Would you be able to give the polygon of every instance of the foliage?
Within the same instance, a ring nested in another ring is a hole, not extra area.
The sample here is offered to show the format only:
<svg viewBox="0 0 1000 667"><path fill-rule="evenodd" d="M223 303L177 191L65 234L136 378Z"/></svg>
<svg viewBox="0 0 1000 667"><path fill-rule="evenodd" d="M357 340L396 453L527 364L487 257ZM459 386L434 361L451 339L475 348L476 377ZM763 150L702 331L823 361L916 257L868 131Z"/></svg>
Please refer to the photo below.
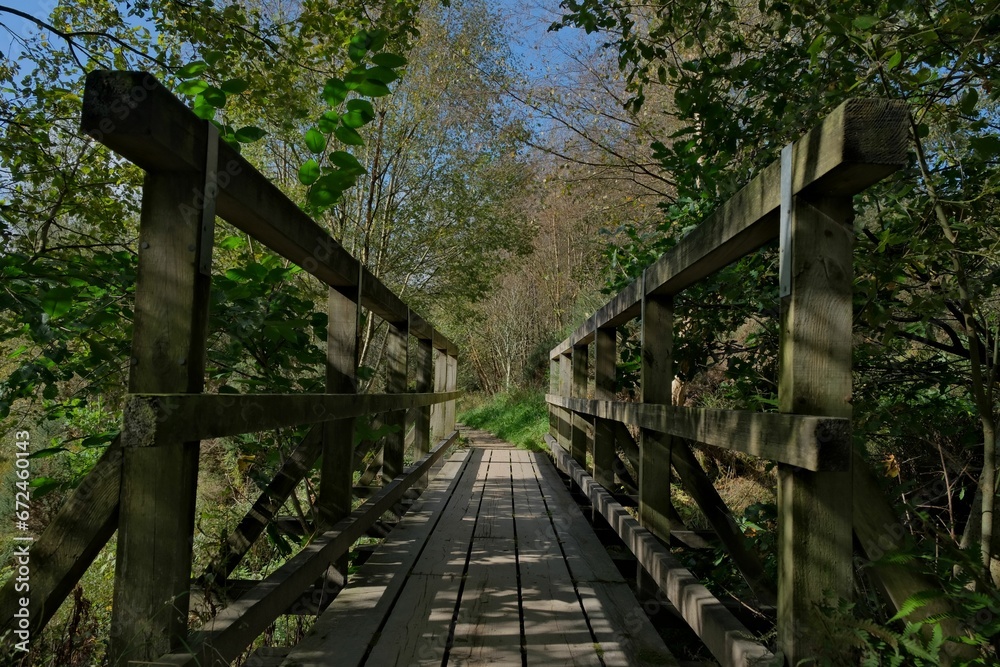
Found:
<svg viewBox="0 0 1000 667"><path fill-rule="evenodd" d="M468 407L469 401L476 402L474 395L463 399L458 418L460 422L472 427L488 431L501 439L512 443L523 449L535 451L548 451L543 438L549 429L548 410L542 393L531 390L516 390L511 392L494 394L473 407Z"/></svg>

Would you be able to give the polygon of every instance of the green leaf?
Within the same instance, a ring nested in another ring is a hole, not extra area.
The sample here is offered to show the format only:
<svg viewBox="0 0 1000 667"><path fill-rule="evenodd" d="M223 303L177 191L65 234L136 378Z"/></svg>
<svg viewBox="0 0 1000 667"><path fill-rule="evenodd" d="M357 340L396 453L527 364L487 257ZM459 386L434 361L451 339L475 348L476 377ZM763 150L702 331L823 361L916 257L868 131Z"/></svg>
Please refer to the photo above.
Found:
<svg viewBox="0 0 1000 667"><path fill-rule="evenodd" d="M397 68L404 67L408 62L406 58L400 55L389 53L380 53L375 55L371 58L371 62L382 67L393 68Z"/></svg>
<svg viewBox="0 0 1000 667"><path fill-rule="evenodd" d="M41 297L41 304L43 311L51 319L55 319L67 313L71 308L76 291L62 286L48 291Z"/></svg>
<svg viewBox="0 0 1000 667"><path fill-rule="evenodd" d="M198 95L208 88L209 84L205 81L200 79L190 79L182 82L178 86L178 92L187 95Z"/></svg>
<svg viewBox="0 0 1000 667"><path fill-rule="evenodd" d="M333 205L339 199L340 192L332 190L326 187L319 186L315 186L308 192L308 199L309 203L315 206L323 208Z"/></svg>
<svg viewBox="0 0 1000 667"><path fill-rule="evenodd" d="M327 141L325 135L315 128L311 128L305 135L305 141L308 148L312 153L320 153L325 150Z"/></svg>
<svg viewBox="0 0 1000 667"><path fill-rule="evenodd" d="M364 116L367 122L375 118L375 111L373 105L366 100L360 99L352 99L346 103L346 109L350 111L358 111Z"/></svg>
<svg viewBox="0 0 1000 667"><path fill-rule="evenodd" d="M968 116L974 113L979 100L979 94L976 88L969 88L962 97L960 103L960 109L962 114Z"/></svg>
<svg viewBox="0 0 1000 667"><path fill-rule="evenodd" d="M242 236L231 235L226 237L218 243L218 247L228 250L233 250L241 248L246 245L246 241Z"/></svg>
<svg viewBox="0 0 1000 667"><path fill-rule="evenodd" d="M391 83L399 79L399 74L393 70L385 67L373 67L365 71L365 78L369 80L379 81L386 84Z"/></svg>
<svg viewBox="0 0 1000 667"><path fill-rule="evenodd" d="M63 447L50 447L33 452L26 458L33 459L37 459L50 457L62 452L70 451Z"/></svg>
<svg viewBox="0 0 1000 667"><path fill-rule="evenodd" d="M51 477L43 476L39 476L30 480L29 487L33 488L32 498L36 499L40 498L61 487L61 483L57 480Z"/></svg>
<svg viewBox="0 0 1000 667"><path fill-rule="evenodd" d="M205 103L195 105L193 112L197 117L208 120L213 119L217 111L216 107Z"/></svg>
<svg viewBox="0 0 1000 667"><path fill-rule="evenodd" d="M377 98L389 95L391 92L387 85L381 81L371 80L366 80L357 85L356 89L359 93L369 97Z"/></svg>
<svg viewBox="0 0 1000 667"><path fill-rule="evenodd" d="M331 78L326 81L321 96L326 103L331 106L336 106L343 102L346 98L348 93L348 89L346 85L342 80L335 78Z"/></svg>
<svg viewBox="0 0 1000 667"><path fill-rule="evenodd" d="M894 50L889 57L885 66L887 71L890 71L896 67L901 63L902 59L902 53L898 50Z"/></svg>
<svg viewBox="0 0 1000 667"><path fill-rule="evenodd" d="M226 103L226 94L221 90L213 86L209 86L199 95L203 100L210 105L217 108L223 108Z"/></svg>
<svg viewBox="0 0 1000 667"><path fill-rule="evenodd" d="M865 31L869 30L879 22L878 17L867 15L863 15L855 18L853 22L854 27L860 30Z"/></svg>
<svg viewBox="0 0 1000 667"><path fill-rule="evenodd" d="M355 130L349 127L341 125L337 128L334 133L337 139L338 139L343 143L348 145L363 146L365 142L359 133Z"/></svg>
<svg viewBox="0 0 1000 667"><path fill-rule="evenodd" d="M372 51L379 51L384 47L388 37L388 32L380 29L368 33L368 48Z"/></svg>
<svg viewBox="0 0 1000 667"><path fill-rule="evenodd" d="M320 175L320 169L318 163L315 159L310 159L301 166L298 173L298 177L300 182L305 185L311 185L316 182Z"/></svg>
<svg viewBox="0 0 1000 667"><path fill-rule="evenodd" d="M202 54L204 61L206 61L209 66L213 66L220 60L225 56L224 52L213 50L209 50Z"/></svg>
<svg viewBox="0 0 1000 667"><path fill-rule="evenodd" d="M920 591L906 599L900 606L899 611L887 622L890 623L903 619L919 609L923 608L926 604L932 600L942 597L943 593L939 591Z"/></svg>
<svg viewBox="0 0 1000 667"><path fill-rule="evenodd" d="M348 48L348 55L351 60L357 63L361 63L367 53L367 47L362 46L351 43Z"/></svg>
<svg viewBox="0 0 1000 667"><path fill-rule="evenodd" d="M329 134L333 132L340 120L340 115L333 111L327 111L318 119L317 124L318 129L325 134Z"/></svg>
<svg viewBox="0 0 1000 667"><path fill-rule="evenodd" d="M226 81L220 86L221 90L228 94L239 94L245 92L249 87L249 83L245 80L241 78L234 78Z"/></svg>
<svg viewBox="0 0 1000 667"><path fill-rule="evenodd" d="M355 156L345 151L335 151L329 155L330 162L333 164L350 173L356 173L360 174L367 173L366 170Z"/></svg>
<svg viewBox="0 0 1000 667"><path fill-rule="evenodd" d="M342 123L349 128L359 128L366 124L368 121L362 113L356 109L352 111L347 111L341 118Z"/></svg>
<svg viewBox="0 0 1000 667"><path fill-rule="evenodd" d="M821 34L814 39L811 43L807 51L810 56L815 56L819 54L825 44L827 37Z"/></svg>
<svg viewBox="0 0 1000 667"><path fill-rule="evenodd" d="M209 67L208 63L198 60L185 65L175 72L176 76L187 79L198 75L207 70Z"/></svg>
<svg viewBox="0 0 1000 667"><path fill-rule="evenodd" d="M235 132L235 136L236 140L242 143L251 143L259 140L268 134L263 129L253 126L245 126Z"/></svg>

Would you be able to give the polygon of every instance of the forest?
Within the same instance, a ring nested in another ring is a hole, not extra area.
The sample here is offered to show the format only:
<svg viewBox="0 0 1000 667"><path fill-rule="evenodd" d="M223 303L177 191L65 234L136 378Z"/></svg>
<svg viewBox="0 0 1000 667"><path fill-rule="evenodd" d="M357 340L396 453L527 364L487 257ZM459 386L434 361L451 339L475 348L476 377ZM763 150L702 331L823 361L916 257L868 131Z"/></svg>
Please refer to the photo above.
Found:
<svg viewBox="0 0 1000 667"><path fill-rule="evenodd" d="M149 71L377 277L458 346L459 420L531 449L545 449L550 350L597 310L833 110L850 98L885 98L906 104L908 158L905 167L854 198L852 439L897 514L903 540L880 561L919 572L935 585L893 609L882 599L863 559L855 563L855 597L829 600L824 646L850 649L848 663L817 656L813 664L1000 665L1000 523L996 518L1000 364L1000 2L951 0L722 1L530 0L42 0L0 4L0 504L0 582L16 573L16 442L30 432L30 531L38 536L120 433L129 377L143 171L80 130L85 80L95 70ZM327 290L302 269L221 220L216 224L205 383L207 393L322 393L326 381ZM770 244L675 296L673 403L686 407L778 411L778 248ZM281 429L202 442L193 550L195 569L204 569L302 435ZM112 538L26 655L2 640L2 661L25 665L106 665L116 551ZM696 445L695 453L772 579L777 577L775 465L722 448ZM378 393L387 382L389 325L362 310L357 354L359 393ZM311 536L274 524L239 566L242 578L257 579L298 553ZM724 550L680 555L719 598L744 599L747 586ZM620 329L614 387L618 400L640 400L641 326ZM298 486L283 511L307 528L316 510L318 470ZM374 477L378 443L392 428L374 419L357 423L354 441ZM308 630L309 616L283 616L258 643L290 646ZM709 521L676 483L673 503L688 529L709 529Z"/></svg>

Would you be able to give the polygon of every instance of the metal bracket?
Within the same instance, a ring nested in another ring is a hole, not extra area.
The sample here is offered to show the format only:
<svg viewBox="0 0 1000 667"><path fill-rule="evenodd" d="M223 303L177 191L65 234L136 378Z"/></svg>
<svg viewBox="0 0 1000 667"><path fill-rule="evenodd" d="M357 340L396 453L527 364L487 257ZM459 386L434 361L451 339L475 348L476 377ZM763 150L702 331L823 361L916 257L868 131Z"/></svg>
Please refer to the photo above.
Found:
<svg viewBox="0 0 1000 667"><path fill-rule="evenodd" d="M219 137L217 127L210 121L206 119L206 141L207 147L204 171L205 177L201 223L199 262L199 272L203 275L211 277L216 211L216 202L218 191L218 180L217 176Z"/></svg>
<svg viewBox="0 0 1000 667"><path fill-rule="evenodd" d="M788 144L781 150L780 197L779 265L779 298L790 296L792 288L792 215L793 193L793 144Z"/></svg>

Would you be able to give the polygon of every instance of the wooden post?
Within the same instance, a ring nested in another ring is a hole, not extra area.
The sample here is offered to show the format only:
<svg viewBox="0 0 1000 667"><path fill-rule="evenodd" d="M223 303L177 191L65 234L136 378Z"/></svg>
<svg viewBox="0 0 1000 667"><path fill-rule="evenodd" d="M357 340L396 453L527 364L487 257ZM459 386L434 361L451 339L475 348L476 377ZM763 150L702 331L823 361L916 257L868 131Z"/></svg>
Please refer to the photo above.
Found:
<svg viewBox="0 0 1000 667"><path fill-rule="evenodd" d="M549 394L554 395L560 394L560 364L559 357L549 359ZM548 405L549 428L549 433L553 438L558 439L560 431L560 422L562 418L563 409Z"/></svg>
<svg viewBox="0 0 1000 667"><path fill-rule="evenodd" d="M672 400L673 360L673 305L671 296L644 295L642 308L641 403L671 404ZM639 498L639 516L641 524L662 539L669 540L670 526L670 504L671 436L642 429L640 435Z"/></svg>
<svg viewBox="0 0 1000 667"><path fill-rule="evenodd" d="M432 341L428 339L418 339L416 351L415 388L418 393L427 393L433 391L434 363ZM431 450L431 410L430 406L415 408L413 459L418 461ZM417 489L426 488L427 476L423 476L414 484Z"/></svg>
<svg viewBox="0 0 1000 667"><path fill-rule="evenodd" d="M791 294L782 299L779 368L779 408L781 412L851 418L852 278L852 213L850 197L825 198L797 195L791 206ZM852 486L850 464L846 463L843 472L811 472L781 463L778 469L779 546L778 619L778 642L790 665L819 655L816 605L828 597L848 599L852 598Z"/></svg>
<svg viewBox="0 0 1000 667"><path fill-rule="evenodd" d="M447 380L447 353L435 345L434 356L434 392L444 392ZM446 435L445 408L444 404L439 403L432 406L431 416L432 426L432 439L435 443Z"/></svg>
<svg viewBox="0 0 1000 667"><path fill-rule="evenodd" d="M616 329L597 329L595 339L595 400L614 400L616 391ZM594 441L593 452L595 481L609 489L614 486L614 469L617 459L616 452L614 423L606 419L594 418Z"/></svg>
<svg viewBox="0 0 1000 667"><path fill-rule="evenodd" d="M390 324L386 344L386 353L387 366L386 393L405 393L407 384L407 326L407 322ZM405 411L394 411L384 415L384 422L397 430L388 434L385 439L382 475L382 483L387 484L403 472L405 437Z"/></svg>
<svg viewBox="0 0 1000 667"><path fill-rule="evenodd" d="M588 373L588 347L585 345L573 347L572 352L572 367L571 396L585 399L587 395ZM582 415L574 413L572 415L571 456L586 470L587 440L587 431L588 419Z"/></svg>
<svg viewBox="0 0 1000 667"><path fill-rule="evenodd" d="M560 355L559 364L559 394L563 396L572 396L572 360L571 353ZM573 414L569 409L563 409L558 440L559 444L565 449L570 450L572 435Z"/></svg>
<svg viewBox="0 0 1000 667"><path fill-rule="evenodd" d="M457 377L458 361L457 356L449 355L447 359L446 391L454 391L457 387ZM446 403L445 409L446 435L455 430L457 414L457 407L455 399Z"/></svg>
<svg viewBox="0 0 1000 667"><path fill-rule="evenodd" d="M331 527L350 513L352 504L353 460L355 417L326 422L323 426L322 462L320 468L320 490L317 504L321 530ZM331 288L328 292L328 317L326 383L328 393L357 393L358 331L359 308L355 300Z"/></svg>
<svg viewBox="0 0 1000 667"><path fill-rule="evenodd" d="M194 515L200 442L184 442L171 446L123 449L123 458L110 655L111 665L146 660L182 647L187 635ZM207 177L204 172L183 172L147 173L144 184L139 239L139 254L129 391L133 393L199 393L203 390L210 275L199 271L204 201Z"/></svg>

